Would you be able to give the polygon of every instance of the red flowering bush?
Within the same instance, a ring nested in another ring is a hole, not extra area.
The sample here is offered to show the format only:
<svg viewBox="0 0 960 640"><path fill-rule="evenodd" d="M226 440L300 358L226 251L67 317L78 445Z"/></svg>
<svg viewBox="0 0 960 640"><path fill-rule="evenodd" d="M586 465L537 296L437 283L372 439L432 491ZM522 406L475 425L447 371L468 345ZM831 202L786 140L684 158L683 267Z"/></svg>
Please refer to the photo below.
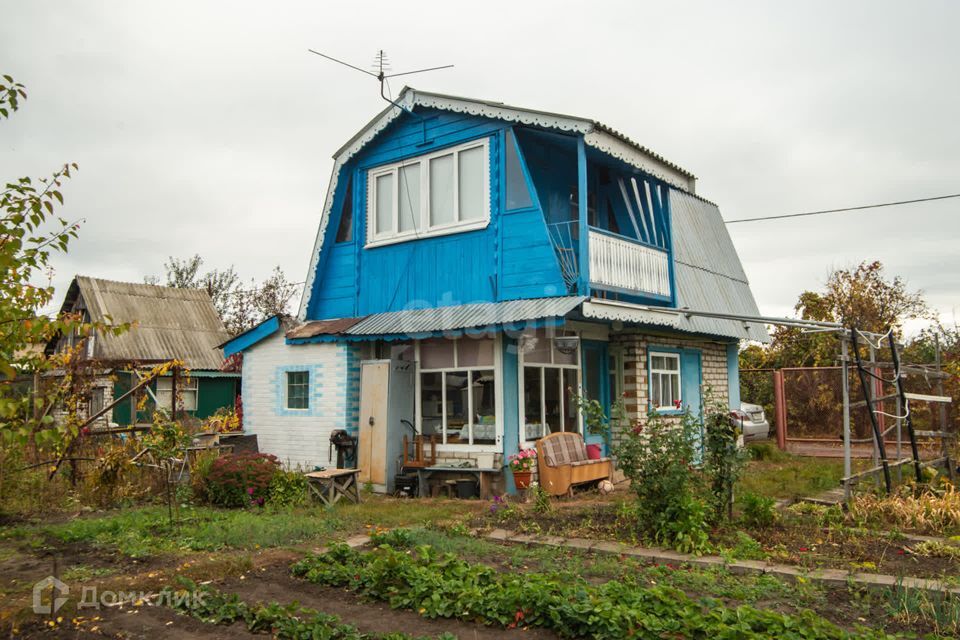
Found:
<svg viewBox="0 0 960 640"><path fill-rule="evenodd" d="M280 463L274 455L259 453L241 453L225 456L214 460L206 477L206 493L212 504L227 507L262 506L269 496L271 482L280 469Z"/></svg>

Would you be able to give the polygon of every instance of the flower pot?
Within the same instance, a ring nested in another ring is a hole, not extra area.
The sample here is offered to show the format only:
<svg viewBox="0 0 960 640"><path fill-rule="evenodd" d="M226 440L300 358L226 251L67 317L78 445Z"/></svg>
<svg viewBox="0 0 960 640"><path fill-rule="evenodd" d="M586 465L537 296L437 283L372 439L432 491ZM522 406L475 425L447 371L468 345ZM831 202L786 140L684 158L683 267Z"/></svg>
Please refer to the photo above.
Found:
<svg viewBox="0 0 960 640"><path fill-rule="evenodd" d="M513 471L514 483L517 489L525 489L529 487L531 481L532 471Z"/></svg>

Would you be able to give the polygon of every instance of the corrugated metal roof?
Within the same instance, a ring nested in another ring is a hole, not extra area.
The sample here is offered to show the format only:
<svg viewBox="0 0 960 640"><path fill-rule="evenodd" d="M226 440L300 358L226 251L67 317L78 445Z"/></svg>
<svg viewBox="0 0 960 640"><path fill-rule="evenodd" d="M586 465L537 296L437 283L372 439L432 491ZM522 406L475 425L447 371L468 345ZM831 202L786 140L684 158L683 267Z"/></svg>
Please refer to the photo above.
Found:
<svg viewBox="0 0 960 640"><path fill-rule="evenodd" d="M100 359L122 361L181 359L192 369L217 370L223 361L222 351L216 347L230 338L207 292L200 289L182 289L144 284L120 282L77 276L71 285L62 312L70 311L68 304L80 294L92 321L119 323L135 322L139 324L119 337L111 334L98 335L96 341L96 357Z"/></svg>
<svg viewBox="0 0 960 640"><path fill-rule="evenodd" d="M370 315L343 332L348 336L396 335L401 334L410 335L494 326L548 318L562 318L581 304L587 298L574 296L517 300L492 303L479 303L424 309L414 309Z"/></svg>

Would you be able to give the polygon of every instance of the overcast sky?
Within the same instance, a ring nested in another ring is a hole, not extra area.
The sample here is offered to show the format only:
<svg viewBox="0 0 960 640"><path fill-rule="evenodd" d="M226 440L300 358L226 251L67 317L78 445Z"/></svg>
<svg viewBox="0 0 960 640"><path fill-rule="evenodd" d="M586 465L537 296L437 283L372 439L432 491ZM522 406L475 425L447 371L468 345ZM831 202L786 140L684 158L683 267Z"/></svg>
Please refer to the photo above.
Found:
<svg viewBox="0 0 960 640"><path fill-rule="evenodd" d="M412 87L597 118L698 175L699 194L718 203L727 219L798 212L960 192L960 84L958 80L960 3L950 2L504 2L178 2L1 0L0 69L27 85L29 97L22 111L0 126L0 178L45 174L67 160L81 167L66 189L65 216L86 221L68 256L56 259L59 296L74 273L136 282L161 270L166 257L201 254L211 268L234 265L244 279L264 277L277 264L296 282L305 274L332 164L331 154L383 107L375 80L307 53L312 47L367 68L377 49L385 49L396 71L451 63L456 68L409 78ZM831 269L875 258L903 277L952 323L960 295L960 199L848 214L736 225L729 227L763 314L789 315L800 290L820 287Z"/></svg>

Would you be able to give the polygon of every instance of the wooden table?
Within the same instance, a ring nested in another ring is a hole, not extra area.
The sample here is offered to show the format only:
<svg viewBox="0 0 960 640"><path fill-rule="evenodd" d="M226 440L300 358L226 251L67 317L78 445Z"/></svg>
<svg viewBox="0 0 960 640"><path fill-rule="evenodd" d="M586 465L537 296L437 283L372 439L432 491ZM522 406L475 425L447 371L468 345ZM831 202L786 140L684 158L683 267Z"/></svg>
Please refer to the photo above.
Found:
<svg viewBox="0 0 960 640"><path fill-rule="evenodd" d="M322 471L310 472L305 474L308 480L308 486L311 492L325 504L331 506L344 497L355 504L360 504L358 476L360 469L330 469Z"/></svg>
<svg viewBox="0 0 960 640"><path fill-rule="evenodd" d="M490 487L494 476L502 473L502 469L495 468L458 467L450 466L431 466L417 469L418 481L418 493L419 497L426 497L427 482L434 473L455 473L472 475L477 477L480 485L480 499L487 499L491 497L491 491Z"/></svg>

